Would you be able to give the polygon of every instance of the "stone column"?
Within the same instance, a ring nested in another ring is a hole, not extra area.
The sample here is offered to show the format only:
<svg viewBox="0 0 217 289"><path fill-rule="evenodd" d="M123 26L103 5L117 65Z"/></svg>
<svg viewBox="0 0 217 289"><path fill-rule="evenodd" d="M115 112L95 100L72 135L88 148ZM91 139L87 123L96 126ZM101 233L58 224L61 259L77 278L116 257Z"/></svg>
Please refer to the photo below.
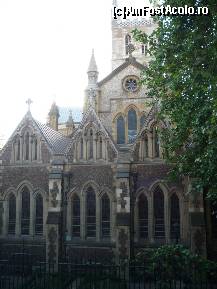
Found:
<svg viewBox="0 0 217 289"><path fill-rule="evenodd" d="M130 258L130 205L129 182L129 164L123 165L119 164L117 169L116 182L116 197L117 201L116 230L116 260L118 261Z"/></svg>
<svg viewBox="0 0 217 289"><path fill-rule="evenodd" d="M49 175L49 197L48 212L47 223L46 246L46 262L52 264L55 271L59 270L58 269L58 261L59 263L62 241L61 237L61 233L62 225L61 227L62 210L61 206L62 200L62 185L61 187L62 179L62 175L63 165L62 167L58 160L56 167L54 160L52 168Z"/></svg>

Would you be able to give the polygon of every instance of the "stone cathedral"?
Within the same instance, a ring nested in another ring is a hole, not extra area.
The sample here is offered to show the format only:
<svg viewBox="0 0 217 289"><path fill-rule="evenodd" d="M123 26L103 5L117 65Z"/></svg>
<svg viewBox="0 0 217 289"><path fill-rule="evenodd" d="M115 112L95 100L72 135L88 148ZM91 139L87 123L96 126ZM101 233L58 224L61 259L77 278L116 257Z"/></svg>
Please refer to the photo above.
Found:
<svg viewBox="0 0 217 289"><path fill-rule="evenodd" d="M170 167L163 158L159 129L169 124L157 122L155 108L149 105L146 87L140 86L139 80L141 72L145 70L150 60L146 45L135 43L130 33L136 27L149 34L157 27L151 19L123 20L112 20L112 72L102 80L98 81L98 71L94 53L92 53L87 73L87 83L83 111L76 110L72 107L62 108L53 103L49 112L47 124L40 123L32 115L29 109L2 150L0 156L0 249L1 259L7 253L26 252L48 262L57 263L64 255L68 258L89 258L117 260L134 256L140 249L179 242L197 252L207 255L207 247L212 248L212 243L217 237L211 207L204 208L201 194L191 194L190 180L181 178L176 184L169 181L168 174Z"/></svg>

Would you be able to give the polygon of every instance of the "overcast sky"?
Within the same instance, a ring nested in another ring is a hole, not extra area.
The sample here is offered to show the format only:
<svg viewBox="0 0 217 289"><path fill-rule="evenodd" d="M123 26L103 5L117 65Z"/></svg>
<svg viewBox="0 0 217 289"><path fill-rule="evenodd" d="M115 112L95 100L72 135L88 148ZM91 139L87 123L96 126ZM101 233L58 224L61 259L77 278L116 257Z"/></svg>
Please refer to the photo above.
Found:
<svg viewBox="0 0 217 289"><path fill-rule="evenodd" d="M5 142L15 129L27 110L26 99L30 97L33 101L31 108L33 116L41 122L45 122L47 114L52 103L54 100L60 106L82 106L85 88L87 84L87 70L92 48L94 49L99 72L99 80L111 72L111 8L112 0L93 0L89 1L61 0L0 0L0 103L1 107L0 120L0 136ZM133 5L140 8L144 6L145 0L135 0Z"/></svg>

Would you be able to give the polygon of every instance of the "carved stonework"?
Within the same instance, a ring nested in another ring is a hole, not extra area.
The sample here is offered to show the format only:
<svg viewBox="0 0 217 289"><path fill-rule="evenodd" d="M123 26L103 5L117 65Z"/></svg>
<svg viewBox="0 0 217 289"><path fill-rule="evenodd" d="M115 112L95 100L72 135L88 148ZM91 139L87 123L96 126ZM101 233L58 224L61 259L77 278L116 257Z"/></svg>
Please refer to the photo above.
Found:
<svg viewBox="0 0 217 289"><path fill-rule="evenodd" d="M57 251L56 253L57 248L56 247L57 233L54 227L53 227L49 230L48 237L48 242L49 240L48 249L48 259L49 263L54 263L56 261L56 257Z"/></svg>
<svg viewBox="0 0 217 289"><path fill-rule="evenodd" d="M59 192L59 189L56 181L55 183L54 181L53 185L53 189L50 190L52 198L51 202L53 207L56 207L58 203L58 201L56 199Z"/></svg>
<svg viewBox="0 0 217 289"><path fill-rule="evenodd" d="M119 248L120 258L126 258L127 256L127 246L128 236L124 229L122 229L119 231L119 235L118 239L120 247Z"/></svg>

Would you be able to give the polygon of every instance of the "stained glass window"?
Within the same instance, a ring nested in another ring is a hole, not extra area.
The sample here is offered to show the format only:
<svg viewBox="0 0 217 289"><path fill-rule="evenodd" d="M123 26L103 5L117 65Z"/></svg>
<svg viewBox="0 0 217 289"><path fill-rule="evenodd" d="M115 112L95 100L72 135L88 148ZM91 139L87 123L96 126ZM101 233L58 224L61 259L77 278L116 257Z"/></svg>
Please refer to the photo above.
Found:
<svg viewBox="0 0 217 289"><path fill-rule="evenodd" d="M39 193L36 197L36 204L35 221L35 234L38 235L42 235L43 233L43 199L41 195Z"/></svg>
<svg viewBox="0 0 217 289"><path fill-rule="evenodd" d="M72 237L80 237L80 198L75 194L72 199L72 208L71 206L72 214Z"/></svg>
<svg viewBox="0 0 217 289"><path fill-rule="evenodd" d="M86 236L89 237L96 237L96 200L95 193L92 187L89 187L87 191L86 198Z"/></svg>
<svg viewBox="0 0 217 289"><path fill-rule="evenodd" d="M30 194L27 188L25 187L22 192L22 196L21 194L22 199L21 216L21 234L24 235L29 235L30 217Z"/></svg>
<svg viewBox="0 0 217 289"><path fill-rule="evenodd" d="M108 238L110 235L110 201L109 197L105 194L104 194L101 200L101 232L102 238Z"/></svg>
<svg viewBox="0 0 217 289"><path fill-rule="evenodd" d="M9 200L9 204L8 208L9 206L8 223L8 234L12 234L13 235L15 234L16 218L16 197L12 193L9 197L8 202Z"/></svg>
<svg viewBox="0 0 217 289"><path fill-rule="evenodd" d="M163 238L165 237L165 233L164 214L164 195L162 190L158 187L157 187L154 192L154 230L155 238Z"/></svg>
<svg viewBox="0 0 217 289"><path fill-rule="evenodd" d="M143 194L141 194L138 201L138 211L139 223L138 221L139 229L139 237L142 238L147 238L148 236L148 202L146 196Z"/></svg>
<svg viewBox="0 0 217 289"><path fill-rule="evenodd" d="M133 143L135 141L137 134L137 117L136 113L134 109L130 109L128 113L128 141L129 143Z"/></svg>
<svg viewBox="0 0 217 289"><path fill-rule="evenodd" d="M125 142L125 122L123 116L119 116L117 120L117 144L124 144Z"/></svg>
<svg viewBox="0 0 217 289"><path fill-rule="evenodd" d="M170 234L172 239L176 239L180 237L180 215L179 200L176 194L175 193L171 196L170 201Z"/></svg>

